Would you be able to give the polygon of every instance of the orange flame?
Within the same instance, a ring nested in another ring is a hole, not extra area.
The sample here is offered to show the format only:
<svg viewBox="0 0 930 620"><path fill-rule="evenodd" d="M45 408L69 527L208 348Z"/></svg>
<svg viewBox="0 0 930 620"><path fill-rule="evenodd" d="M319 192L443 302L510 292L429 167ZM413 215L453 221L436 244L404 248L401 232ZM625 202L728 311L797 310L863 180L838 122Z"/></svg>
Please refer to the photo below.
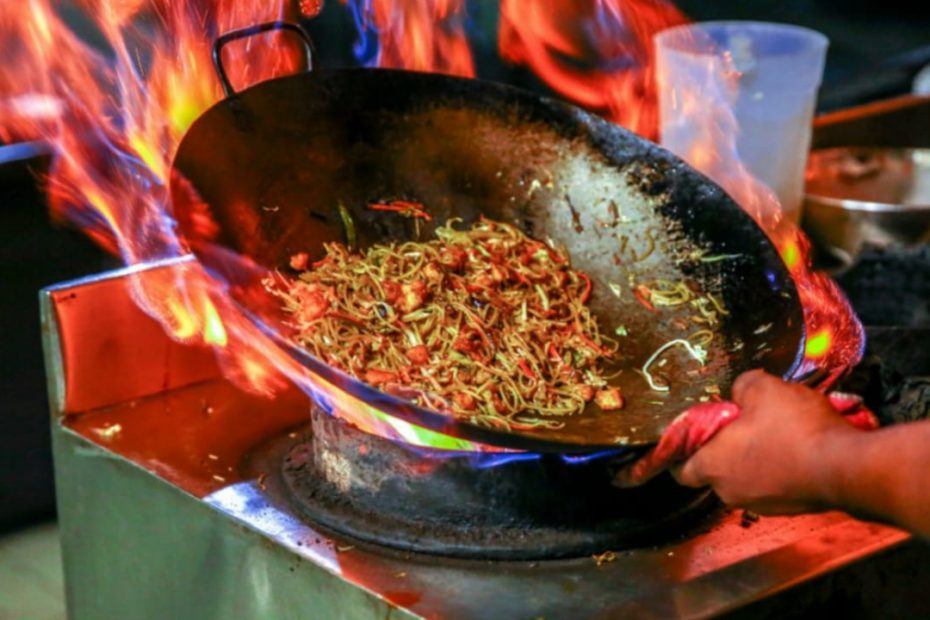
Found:
<svg viewBox="0 0 930 620"><path fill-rule="evenodd" d="M362 28L373 28L379 35L379 52L374 64L380 67L435 72L468 77L475 76L474 62L464 29L465 0L371 0L359 9Z"/></svg>
<svg viewBox="0 0 930 620"><path fill-rule="evenodd" d="M109 48L107 55L84 42L65 23L50 0L25 0L0 5L0 39L5 63L0 68L0 94L5 112L0 118L0 134L5 140L42 139L52 147L56 156L47 180L54 217L75 222L104 247L121 255L129 265L183 254L166 213L166 185L173 153L185 131L200 113L222 96L211 63L211 40L221 31L283 17L283 2L240 2L233 0L202 2L84 0L81 4ZM224 347L231 343L215 287L198 268L187 266L168 281L134 287L138 302L180 340ZM258 46L247 52L241 45L227 51L234 82L240 85L298 69L300 56L292 48L278 44Z"/></svg>
<svg viewBox="0 0 930 620"><path fill-rule="evenodd" d="M803 232L791 221L783 216L781 205L775 193L754 177L738 156L737 139L740 129L732 108L738 93L738 74L729 55L710 53L704 41L682 42L695 50L688 67L675 67L677 71L685 70L687 74L666 75L667 67L661 64L657 83L667 94L668 110L663 107L662 113L686 121L691 136L687 152L677 154L715 181L754 218L776 246L795 283L804 312L806 338L805 359L797 375L816 369L828 370L835 375L858 363L864 341L863 328L837 285L825 274L813 271L810 258L811 246Z"/></svg>
<svg viewBox="0 0 930 620"><path fill-rule="evenodd" d="M512 63L527 65L553 89L568 99L648 138L654 139L657 135L658 117L653 67L654 59L653 35L663 29L687 22L686 17L670 3L658 0L502 0L500 7L499 46L502 57Z"/></svg>
<svg viewBox="0 0 930 620"><path fill-rule="evenodd" d="M48 179L53 216L76 223L98 242L132 265L179 257L186 253L175 235L168 208L166 186L174 153L188 126L222 94L211 63L211 43L221 32L286 17L285 0L81 0L106 45L102 52L76 36L56 11L53 0L19 0L0 3L0 137L6 141L44 139L56 155ZM564 95L651 136L656 122L651 33L685 19L669 4L656 0L603 0L544 2L502 0L500 50L510 61L526 63ZM244 318L221 285L193 260L179 262L158 281L150 277L131 279L136 300L178 340L216 347L226 375L259 392L272 393L286 376L307 386L306 372ZM759 220L779 246L798 281L807 314L810 358L831 361L840 353L834 342L849 342L845 326L833 322L841 297L830 281L808 270L806 239L777 217L771 195L759 189L737 160L724 131L691 159L717 179ZM366 23L380 33L379 65L473 76L474 68L464 31L464 0L363 0ZM494 449L440 435L388 417L323 381L316 381L312 392L364 430L421 445L470 450ZM239 87L299 69L303 55L275 33L229 45L225 53L232 83ZM300 8L308 13L320 10L320 2L306 0Z"/></svg>
<svg viewBox="0 0 930 620"><path fill-rule="evenodd" d="M187 252L176 236L168 205L167 187L173 155L189 125L209 106L223 97L212 63L212 42L223 32L287 17L287 0L87 0L80 2L110 49L105 55L77 37L56 11L52 0L25 0L0 4L0 43L5 63L0 68L0 137L6 140L42 139L52 147L55 157L47 181L54 217L75 223L95 240L133 266L171 258L172 268L128 277L136 301L177 340L214 347L225 376L251 391L273 395L288 377L307 389L320 403L336 406L341 416L365 431L426 446L462 450L494 450L395 420L309 374L240 313L222 283L212 278L195 260L177 260ZM375 11L374 20L397 40L385 46L387 60L409 53L417 68L471 73L471 58L460 27L412 45L404 36L434 29L438 20L452 24L463 7L460 2L409 3L399 21L392 18L387 2ZM303 57L294 43L273 33L226 46L224 55L231 82L237 88L300 69ZM305 15L320 11L322 2L307 0L298 6Z"/></svg>

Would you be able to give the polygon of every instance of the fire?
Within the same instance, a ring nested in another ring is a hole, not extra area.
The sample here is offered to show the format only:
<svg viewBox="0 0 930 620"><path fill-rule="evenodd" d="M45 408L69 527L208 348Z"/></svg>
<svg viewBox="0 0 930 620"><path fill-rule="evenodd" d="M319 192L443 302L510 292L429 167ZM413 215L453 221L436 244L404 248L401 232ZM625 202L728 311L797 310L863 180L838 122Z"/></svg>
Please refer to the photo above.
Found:
<svg viewBox="0 0 930 620"><path fill-rule="evenodd" d="M705 51L693 62L688 75L658 75L659 87L671 91L671 109L661 111L687 121L693 136L689 152L678 154L721 186L751 215L774 243L795 283L803 309L807 336L804 361L795 376L801 376L817 368L829 371L832 379L860 361L865 332L841 291L827 275L813 271L810 259L810 243L799 228L783 216L780 203L774 192L755 178L740 159L736 142L740 129L732 108L737 94L737 72L730 57L706 52L703 43L694 40L695 51Z"/></svg>
<svg viewBox="0 0 930 620"><path fill-rule="evenodd" d="M85 0L81 3L112 52L106 55L80 39L62 19L51 0L26 0L0 4L0 36L5 63L0 69L0 138L8 141L43 140L52 147L55 157L47 181L54 218L76 224L97 242L132 265L182 257L187 252L175 234L168 203L167 188L173 155L189 125L208 107L224 97L211 60L212 43L222 32L289 17L287 0ZM182 260L171 269L129 278L135 300L178 341L213 346L226 377L251 391L271 395L279 390L287 377L305 388L320 404L332 408L365 431L421 445L454 450L479 451L485 448L393 419L327 383L312 377L240 313L224 287L194 260ZM410 2L395 20L387 2L374 4L370 17L384 38L382 61L399 63L409 56L409 67L469 74L474 72L460 21L462 2ZM225 65L235 88L300 70L303 54L283 37L273 34L224 47ZM320 1L306 0L299 7L306 16L320 11ZM410 33L423 33L423 40L409 41ZM207 217L199 225L214 226Z"/></svg>
<svg viewBox="0 0 930 620"><path fill-rule="evenodd" d="M6 140L43 139L52 146L57 156L48 181L54 216L76 222L104 246L120 253L131 264L176 254L175 239L164 218L164 186L174 149L191 122L221 95L210 61L210 42L216 32L282 16L278 3L243 3L219 0L210 3L125 1L121 2L84 1L83 6L93 16L113 55L107 56L78 38L62 20L49 0L26 0L0 6L0 33L4 47L4 65L0 70L0 91L5 101L56 101L55 114L35 117L36 106L14 108L0 118L0 135ZM237 82L246 82L292 71L299 65L293 53L282 53L280 45L250 52L259 62L243 62L243 48L230 50Z"/></svg>
<svg viewBox="0 0 930 620"><path fill-rule="evenodd" d="M464 31L465 0L342 0L348 3L359 30L359 41L356 46L356 55L362 63L371 66L443 73L473 78L475 70L470 48Z"/></svg>
<svg viewBox="0 0 930 620"><path fill-rule="evenodd" d="M552 88L566 98L648 138L656 139L658 126L656 85L652 68L654 63L653 35L666 28L687 22L686 17L670 3L659 0L503 0L500 5L499 50L504 59L516 64L527 65Z"/></svg>
<svg viewBox="0 0 930 620"><path fill-rule="evenodd" d="M0 136L4 141L43 140L55 154L47 180L53 217L76 225L131 266L182 257L187 251L175 234L166 193L173 155L185 131L204 110L223 96L211 62L212 43L220 33L291 16L287 0L80 0L79 5L93 21L105 52L80 39L62 18L53 0L19 0L0 3ZM647 136L654 136L657 119L651 35L686 18L663 0L501 0L500 51L505 60L528 65L561 94ZM389 417L336 386L310 376L240 313L223 285L193 260L183 260L159 280L129 277L135 299L177 340L214 347L228 377L257 392L273 394L287 378L299 383L323 406L339 412L363 430L427 447L480 451L494 448L456 439ZM797 281L807 314L808 360L833 369L853 358L862 334L832 281L809 270L806 239L778 216L777 201L740 166L731 137L735 129L722 108L719 126L689 159L723 185L755 217L775 241ZM364 64L473 76L475 69L465 30L465 0L345 0L359 27L358 55ZM270 33L225 47L226 67L236 88L302 69L303 56L284 34ZM321 0L302 0L299 9L309 16L321 10ZM705 105L697 91L684 98L681 105Z"/></svg>
<svg viewBox="0 0 930 620"><path fill-rule="evenodd" d="M4 114L0 118L0 137L7 141L41 139L52 147L55 157L47 181L54 218L73 222L104 247L122 256L129 265L183 255L167 212L166 184L174 151L185 131L204 109L223 96L211 64L211 42L220 32L286 16L283 2L241 2L230 0L199 2L85 0L80 4L110 48L107 55L85 42L68 27L50 0L28 0L0 5L0 35L5 63L0 69L0 94L4 102ZM170 281L134 280L136 300L178 340L233 348L221 289L192 261L173 272ZM298 70L301 58L292 47L277 44L256 46L248 51L242 46L231 46L227 53L233 81L239 85Z"/></svg>
<svg viewBox="0 0 930 620"><path fill-rule="evenodd" d="M829 328L825 328L808 337L806 344L805 351L806 356L811 359L817 359L821 358L828 353L832 344L833 334Z"/></svg>

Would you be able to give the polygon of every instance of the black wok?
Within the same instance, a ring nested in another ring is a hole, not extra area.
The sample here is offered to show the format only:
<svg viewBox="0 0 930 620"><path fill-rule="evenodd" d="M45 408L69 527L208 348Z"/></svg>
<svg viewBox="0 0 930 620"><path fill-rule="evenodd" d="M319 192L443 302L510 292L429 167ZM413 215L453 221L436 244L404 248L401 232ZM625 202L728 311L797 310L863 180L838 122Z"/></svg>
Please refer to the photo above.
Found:
<svg viewBox="0 0 930 620"><path fill-rule="evenodd" d="M227 280L241 308L307 369L396 417L455 436L501 446L540 451L576 452L653 443L676 414L719 388L725 397L736 374L756 366L786 377L799 364L804 340L802 312L792 280L766 234L716 185L658 146L572 106L496 83L400 71L361 69L311 72L267 81L237 93L209 109L192 125L177 151L172 187L173 210L183 237L208 269ZM324 241L345 241L345 228L336 207L340 202L352 213L360 245L415 238L414 220L366 208L370 202L395 198L421 201L433 215L433 223L421 226L420 239L431 239L433 227L455 216L469 223L481 216L515 224L533 237L565 245L575 266L585 271L595 283L591 307L606 334L624 325L617 379L627 403L622 411L604 412L592 403L584 413L567 419L562 430L506 431L484 428L385 394L324 364L290 341L279 309L257 282L254 270L230 266L229 256L245 257L266 269L285 268L292 254L306 252L319 259ZM652 312L637 300L630 286L657 280L685 281L701 294L713 293L729 314L719 316L705 369L679 348L670 349L658 370L672 385L667 393L652 391L637 370L664 342L685 337L702 328L690 318L700 313L689 303ZM203 227L204 217L212 218L217 230Z"/></svg>

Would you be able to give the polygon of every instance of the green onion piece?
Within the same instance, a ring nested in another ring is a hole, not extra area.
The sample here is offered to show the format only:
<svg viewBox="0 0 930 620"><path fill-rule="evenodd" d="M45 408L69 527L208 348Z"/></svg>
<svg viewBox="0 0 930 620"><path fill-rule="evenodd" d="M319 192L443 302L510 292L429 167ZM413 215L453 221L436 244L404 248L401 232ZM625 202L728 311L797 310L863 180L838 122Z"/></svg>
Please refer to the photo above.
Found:
<svg viewBox="0 0 930 620"><path fill-rule="evenodd" d="M550 302L548 297L545 291L541 285L538 284L534 286L537 293L538 293L543 310L546 311L550 310Z"/></svg>
<svg viewBox="0 0 930 620"><path fill-rule="evenodd" d="M347 208L340 202L338 205L338 210L344 226L347 243L347 246L351 249L356 247L356 233L353 220Z"/></svg>

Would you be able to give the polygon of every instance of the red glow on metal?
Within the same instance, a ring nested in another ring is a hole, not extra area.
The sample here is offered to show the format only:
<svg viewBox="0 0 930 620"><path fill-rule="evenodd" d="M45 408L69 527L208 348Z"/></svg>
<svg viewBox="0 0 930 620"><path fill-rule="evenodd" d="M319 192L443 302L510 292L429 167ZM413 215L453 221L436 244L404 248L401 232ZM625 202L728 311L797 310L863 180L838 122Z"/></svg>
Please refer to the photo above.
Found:
<svg viewBox="0 0 930 620"><path fill-rule="evenodd" d="M655 139L659 130L652 36L665 28L685 23L687 18L670 3L662 0L503 0L500 7L499 45L501 56L509 62L527 66L562 96L648 138Z"/></svg>

